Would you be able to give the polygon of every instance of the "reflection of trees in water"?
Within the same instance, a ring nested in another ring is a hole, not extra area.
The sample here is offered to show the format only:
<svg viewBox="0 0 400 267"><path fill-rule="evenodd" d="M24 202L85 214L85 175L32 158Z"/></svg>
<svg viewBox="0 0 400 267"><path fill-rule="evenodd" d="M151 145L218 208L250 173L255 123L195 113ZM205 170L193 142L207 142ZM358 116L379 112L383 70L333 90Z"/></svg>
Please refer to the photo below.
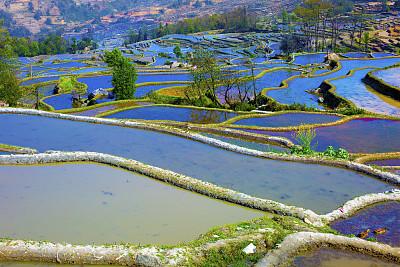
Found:
<svg viewBox="0 0 400 267"><path fill-rule="evenodd" d="M46 96L50 96L52 93L52 92L54 85L52 84L48 85L46 85L38 87L39 100ZM22 101L27 104L32 105L35 103L36 103L36 89L32 89L32 91L28 92L24 97L23 95Z"/></svg>
<svg viewBox="0 0 400 267"><path fill-rule="evenodd" d="M192 109L190 116L191 119L189 121L192 123L206 124L207 123L217 123L219 122L224 121L230 118L229 114L225 112L216 111L212 110L202 110Z"/></svg>

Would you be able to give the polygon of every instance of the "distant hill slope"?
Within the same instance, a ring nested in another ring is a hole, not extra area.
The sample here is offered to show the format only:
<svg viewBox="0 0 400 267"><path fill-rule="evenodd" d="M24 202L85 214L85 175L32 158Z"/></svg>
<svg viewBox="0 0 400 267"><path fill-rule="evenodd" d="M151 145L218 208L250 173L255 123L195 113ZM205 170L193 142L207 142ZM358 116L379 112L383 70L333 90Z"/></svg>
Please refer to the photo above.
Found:
<svg viewBox="0 0 400 267"><path fill-rule="evenodd" d="M277 13L284 8L291 9L295 3L294 1L284 0L272 0L270 1L262 0L152 0L0 0L0 8L3 12L3 18L9 19L12 16L11 28L19 26L26 27L33 35L43 30L54 30L59 27L64 28L68 31L75 27L85 27L88 25L94 25L102 23L110 23L118 21L136 21L144 19L163 22L173 22L183 18L215 14L231 10L239 6L247 6L252 10L260 14Z"/></svg>

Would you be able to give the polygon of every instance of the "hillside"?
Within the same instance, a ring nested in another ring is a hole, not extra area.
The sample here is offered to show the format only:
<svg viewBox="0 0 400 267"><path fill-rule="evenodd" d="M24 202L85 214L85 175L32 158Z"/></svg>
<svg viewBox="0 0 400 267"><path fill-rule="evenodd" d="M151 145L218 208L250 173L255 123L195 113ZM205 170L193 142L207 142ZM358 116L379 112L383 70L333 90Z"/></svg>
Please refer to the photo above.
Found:
<svg viewBox="0 0 400 267"><path fill-rule="evenodd" d="M217 14L222 12L231 10L239 6L248 6L249 9L261 15L274 14L283 8L290 9L295 3L287 0L281 1L275 0L271 1L259 0L238 0L234 1L222 0L176 0L172 1L162 0L150 0L146 1L142 0L121 0L117 1L109 0L0 0L0 9L7 14L2 16L6 19L12 16L12 27L22 26L29 30L32 34L36 34L42 31L54 31L61 28L67 31L71 31L75 28L81 29L89 26L96 27L96 25L117 22L147 20L157 22L174 22L183 18Z"/></svg>

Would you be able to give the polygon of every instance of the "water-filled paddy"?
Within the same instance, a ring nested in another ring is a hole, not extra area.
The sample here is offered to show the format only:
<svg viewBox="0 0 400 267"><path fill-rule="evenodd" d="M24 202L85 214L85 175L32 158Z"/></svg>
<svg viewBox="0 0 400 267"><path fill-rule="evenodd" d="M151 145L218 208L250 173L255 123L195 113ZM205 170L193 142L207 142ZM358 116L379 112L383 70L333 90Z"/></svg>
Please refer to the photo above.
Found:
<svg viewBox="0 0 400 267"><path fill-rule="evenodd" d="M396 55L388 53L374 53L372 54L374 58L389 57L396 56Z"/></svg>
<svg viewBox="0 0 400 267"><path fill-rule="evenodd" d="M75 62L71 61L71 62L60 63L50 64L45 64L41 65L42 67L49 68L74 68L72 67L79 68L86 67L89 65L84 63L79 62Z"/></svg>
<svg viewBox="0 0 400 267"><path fill-rule="evenodd" d="M375 94L366 89L366 85L361 81L370 70L371 69L365 69L363 70L359 70L354 72L353 76L335 80L329 82L336 87L335 92L339 95L351 101L358 107L376 113L395 116L400 114L400 108L394 106L384 101Z"/></svg>
<svg viewBox="0 0 400 267"><path fill-rule="evenodd" d="M396 86L400 86L399 77L400 79L400 68L390 68L392 69L382 70L378 70L374 72L373 73L374 76L381 79L387 83Z"/></svg>
<svg viewBox="0 0 400 267"><path fill-rule="evenodd" d="M330 225L330 227L346 235L352 234L356 235L370 228L370 234L365 238L376 238L378 242L385 243L394 246L400 246L400 230L399 226L400 222L400 215L399 211L400 207L400 202L385 202L370 206L358 212L349 218L337 220ZM374 234L373 232L380 228L387 228L386 232L381 234Z"/></svg>
<svg viewBox="0 0 400 267"><path fill-rule="evenodd" d="M324 76L319 77L307 78L297 78L292 80L288 82L288 88L284 89L267 91L267 95L277 100L278 102L286 104L300 103L305 104L308 106L313 106L321 109L324 107L317 106L317 101L318 97L312 95L305 92L305 90L314 89L318 88L323 81L324 80L337 77L346 75L351 69L355 69L363 67L374 67L381 68L393 65L394 64L400 62L400 58L380 58L382 59L360 60L344 60L340 61L343 67L339 70Z"/></svg>
<svg viewBox="0 0 400 267"><path fill-rule="evenodd" d="M105 125L85 123L34 116L3 114L0 117L0 125L9 125L0 129L0 137L3 142L25 147L33 147L42 152L48 150L75 151L88 151L101 152L123 157L135 159L144 163L170 170L197 178L255 196L276 200L281 202L311 209L319 213L327 213L338 207L342 203L357 195L362 195L369 193L387 191L390 186L384 183L350 171L330 167L299 163L269 160L238 154L197 142L174 136L149 131Z"/></svg>
<svg viewBox="0 0 400 267"><path fill-rule="evenodd" d="M237 125L255 126L264 127L279 127L298 126L301 124L308 124L327 123L339 120L342 118L338 116L325 115L321 114L297 113L288 113L284 114L266 117L260 118L253 118L243 119L235 122L232 124Z"/></svg>
<svg viewBox="0 0 400 267"><path fill-rule="evenodd" d="M39 83L50 81L54 81L59 79L61 77L59 76L54 76L50 77L46 76L47 77L39 77L31 79L29 79L19 84L22 85L29 85Z"/></svg>
<svg viewBox="0 0 400 267"><path fill-rule="evenodd" d="M148 105L152 105L155 103L139 102L135 103L129 102L120 102L110 105L104 106L88 110L80 112L73 113L69 113L72 115L85 116L95 116L101 113L102 113L116 109L119 109L126 108L138 105L139 106Z"/></svg>
<svg viewBox="0 0 400 267"><path fill-rule="evenodd" d="M331 70L325 69L317 69L317 71L316 69L312 75L320 75L325 73Z"/></svg>
<svg viewBox="0 0 400 267"><path fill-rule="evenodd" d="M289 152L289 149L277 146L267 144L248 141L246 141L236 138L218 135L205 133L201 133L202 135L215 139L220 140L224 142L233 144L239 146L265 152Z"/></svg>
<svg viewBox="0 0 400 267"><path fill-rule="evenodd" d="M381 166L400 166L400 159L389 159L387 160L380 160L368 162L367 164Z"/></svg>
<svg viewBox="0 0 400 267"><path fill-rule="evenodd" d="M313 141L312 145L314 145L318 142L316 149L318 151L323 151L330 145L334 147L335 149L342 148L350 152L359 153L374 153L400 151L400 142L396 141L400 133L400 121L377 119L355 119L343 124L326 127L319 127L315 128L316 137ZM285 137L296 143L296 142L292 136L295 132L291 131L285 132L259 131L255 130L245 130L245 131L268 135Z"/></svg>
<svg viewBox="0 0 400 267"><path fill-rule="evenodd" d="M260 78L256 80L256 86L258 90L256 91L259 92L265 88L275 87L279 87L282 81L296 75L298 75L302 73L300 71L296 71L289 69L281 69L275 71L269 72L265 74Z"/></svg>
<svg viewBox="0 0 400 267"><path fill-rule="evenodd" d="M189 79L187 74L152 74L150 75L138 75L138 79L136 80L136 84L148 82L158 82L177 81L188 81Z"/></svg>
<svg viewBox="0 0 400 267"><path fill-rule="evenodd" d="M67 94L61 94L55 95L45 99L42 99L42 103L43 102L51 106L56 110L71 109L72 107L72 97L70 93L65 93Z"/></svg>
<svg viewBox="0 0 400 267"><path fill-rule="evenodd" d="M107 68L103 67L93 67L91 68L87 68L73 71L73 72L70 73L72 74L80 74L93 72L107 70Z"/></svg>
<svg viewBox="0 0 400 267"><path fill-rule="evenodd" d="M354 52L352 53L347 53L341 54L344 56L350 58L359 58L359 59L367 57L369 55L366 53L358 53Z"/></svg>
<svg viewBox="0 0 400 267"><path fill-rule="evenodd" d="M320 248L309 252L303 253L306 255L302 255L295 258L293 264L290 266L297 267L338 267L336 266L345 267L367 267L365 266L373 267L377 266L384 267L394 267L399 265L397 264L388 262L359 253L331 249L325 248Z"/></svg>
<svg viewBox="0 0 400 267"><path fill-rule="evenodd" d="M318 53L320 54L315 54L301 55L295 56L295 59L293 63L298 64L304 65L311 64L319 64L324 62L324 57L327 55L324 53Z"/></svg>
<svg viewBox="0 0 400 267"><path fill-rule="evenodd" d="M0 224L3 234L7 233L11 238L18 239L48 240L55 242L81 243L92 244L128 242L135 244L176 244L182 241L190 241L206 231L212 226L260 217L265 214L221 202L182 190L133 173L101 165L89 164L68 164L60 165L21 167L0 166L1 178L0 195L1 201L0 210L3 215Z"/></svg>
<svg viewBox="0 0 400 267"><path fill-rule="evenodd" d="M185 122L198 123L202 124L207 123L217 123L225 121L230 118L238 115L232 112L226 112L218 111L187 108L163 107L157 106L159 107L145 107L132 109L123 111L107 116L105 118L126 119L132 119L155 120L167 120Z"/></svg>
<svg viewBox="0 0 400 267"><path fill-rule="evenodd" d="M151 65L159 66L163 66L165 62L170 61L170 62L175 60L166 58L159 57L155 57L156 62Z"/></svg>
<svg viewBox="0 0 400 267"><path fill-rule="evenodd" d="M91 77L81 78L77 79L77 81L85 84L89 86L88 87L87 91L90 92L91 92L96 89L101 88L102 88L106 89L114 87L111 84L112 76L100 76L96 77Z"/></svg>

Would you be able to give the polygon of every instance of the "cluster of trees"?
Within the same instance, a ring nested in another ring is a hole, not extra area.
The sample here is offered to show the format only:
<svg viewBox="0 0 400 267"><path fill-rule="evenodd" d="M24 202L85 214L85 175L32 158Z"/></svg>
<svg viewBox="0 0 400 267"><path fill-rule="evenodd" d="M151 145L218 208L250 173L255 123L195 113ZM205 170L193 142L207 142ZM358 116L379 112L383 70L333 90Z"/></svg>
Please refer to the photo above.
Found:
<svg viewBox="0 0 400 267"><path fill-rule="evenodd" d="M369 36L365 35L366 27L371 19L364 10L355 12L348 12L349 6L345 0L334 0L330 2L327 0L305 0L293 11L298 18L301 25L303 34L292 34L283 38L281 44L281 49L287 53L301 51L324 51L329 50L336 51L338 47L337 43L339 39L339 34L348 31L350 38L350 46L352 49L356 36L360 46L363 41L369 41Z"/></svg>
<svg viewBox="0 0 400 267"><path fill-rule="evenodd" d="M192 83L184 89L184 94L187 100L193 105L203 106L222 107L221 100L231 108L236 110L241 109L254 109L249 103L257 103L257 92L254 74L254 67L252 62L245 60L243 63L252 70L251 75L247 75L234 69L226 68L222 68L218 65L218 61L213 52L205 50L199 50L194 53L192 57L187 57L187 61L195 67L190 71L189 76Z"/></svg>
<svg viewBox="0 0 400 267"><path fill-rule="evenodd" d="M11 46L12 46L13 50L17 56L29 56L48 55L52 55L70 53L74 54L79 50L83 50L87 47L90 47L92 49L97 49L97 44L89 37L84 37L78 40L74 37L69 40L63 38L57 35L51 35L43 39L36 41L29 38L21 37L23 38L13 38Z"/></svg>
<svg viewBox="0 0 400 267"><path fill-rule="evenodd" d="M225 12L219 15L214 15L206 17L199 17L186 19L175 24L162 26L156 31L164 34L187 34L210 30L223 29L231 31L247 31L255 29L256 18L254 14L248 11L246 7L239 7L229 12Z"/></svg>
<svg viewBox="0 0 400 267"><path fill-rule="evenodd" d="M13 40L10 36L8 30L0 23L0 85L0 100L4 101L11 106L16 106L17 102L22 96L22 92L19 86L18 79L15 74L16 70L16 60L12 57L14 56L12 44L13 44Z"/></svg>
<svg viewBox="0 0 400 267"><path fill-rule="evenodd" d="M136 33L131 28L124 43L129 44L154 38L158 38L170 34L187 34L210 30L223 29L232 32L243 32L255 29L256 23L256 15L248 11L246 7L239 7L231 11L220 14L204 17L189 18L174 24L168 24L163 25L160 23L157 28L149 30L144 24Z"/></svg>
<svg viewBox="0 0 400 267"><path fill-rule="evenodd" d="M154 35L154 31L152 31L148 29L146 24L143 24L140 29L136 32L130 27L127 37L124 41L125 46L126 45L138 42L147 40L152 39Z"/></svg>
<svg viewBox="0 0 400 267"><path fill-rule="evenodd" d="M114 94L117 100L131 99L135 97L136 87L137 74L134 65L131 63L129 58L124 57L119 49L115 49L111 52L105 51L105 61L108 65L108 67L112 67L114 71L112 81L112 85L114 88Z"/></svg>

